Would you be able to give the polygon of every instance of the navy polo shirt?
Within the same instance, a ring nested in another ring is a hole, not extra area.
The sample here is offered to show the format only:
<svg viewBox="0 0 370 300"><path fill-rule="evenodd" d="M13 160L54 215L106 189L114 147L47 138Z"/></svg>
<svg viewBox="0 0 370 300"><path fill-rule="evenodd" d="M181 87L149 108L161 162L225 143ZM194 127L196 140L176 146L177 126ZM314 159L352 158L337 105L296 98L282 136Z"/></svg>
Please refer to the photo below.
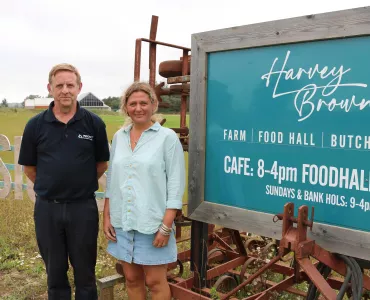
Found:
<svg viewBox="0 0 370 300"><path fill-rule="evenodd" d="M80 107L77 102L77 111L71 120L66 124L57 120L52 110L54 103L52 102L47 110L37 115L28 121L23 134L18 164L26 166L36 166L36 178L34 188L36 194L42 198L65 201L84 199L94 196L94 192L98 189L98 185L96 163L99 162L109 161L109 148L105 125L101 118L89 111Z"/></svg>

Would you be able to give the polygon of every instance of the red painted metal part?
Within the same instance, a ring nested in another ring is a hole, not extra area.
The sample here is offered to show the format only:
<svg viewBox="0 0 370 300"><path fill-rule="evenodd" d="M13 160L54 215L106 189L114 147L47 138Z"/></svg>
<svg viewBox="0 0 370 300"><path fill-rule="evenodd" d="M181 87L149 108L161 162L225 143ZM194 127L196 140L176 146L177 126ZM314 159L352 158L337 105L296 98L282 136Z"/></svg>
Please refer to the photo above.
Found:
<svg viewBox="0 0 370 300"><path fill-rule="evenodd" d="M184 76L180 76L168 78L167 81L168 84L182 83L186 83L190 82L190 75L186 75Z"/></svg>
<svg viewBox="0 0 370 300"><path fill-rule="evenodd" d="M259 265L264 261L256 257L246 256L242 256L238 253L222 248L223 244L218 243L219 239L215 239L213 235L217 234L231 244L233 239L231 236L227 237L222 233L218 231L210 235L212 243L209 247L213 249L220 249L220 251L214 251L208 258L209 262L209 266L211 266L211 261L219 262L222 261L223 263L212 267L207 272L207 281L211 282L215 282L215 279L225 274L231 274L243 276L251 281L251 275L258 280L257 276L261 273L261 268L258 274L248 274L247 270L236 271L237 267L247 262L247 260L255 260ZM293 268L278 263L270 262L270 266L266 264L263 269L269 269L272 271L289 276L288 278L278 283L266 281L266 284L270 287L265 291L246 298L244 299L265 299L269 296L269 292L275 291L279 292L284 291L305 297L305 292L300 291L292 287L293 284L310 279L302 269L299 272L298 281ZM185 279L169 277L171 284L171 290L175 291L175 294L182 297L176 299L188 299L184 289L180 291L176 289L176 286L180 286L191 291L191 296L195 291L199 294L203 294L202 299L210 299L209 291L211 286L196 290L192 289L194 282L194 277L191 277L185 280ZM327 281L331 288L339 289L343 281L337 278L328 278ZM181 259L188 260L189 251L187 251L187 256L180 253ZM224 293L219 293L219 296L223 299L227 299L228 294ZM317 264L311 264L314 269ZM227 262L224 262L226 256ZM241 286L239 285L235 290Z"/></svg>
<svg viewBox="0 0 370 300"><path fill-rule="evenodd" d="M191 51L191 48L189 48L177 45L166 43L150 39L143 38L140 40L151 43L155 43L155 44L164 46L168 47L173 48L184 50Z"/></svg>
<svg viewBox="0 0 370 300"><path fill-rule="evenodd" d="M169 78L183 75L183 61L184 60L180 59L178 60L174 60L162 61L159 65L158 71L159 75L160 75L165 78ZM186 74L186 75L190 75L190 61L189 59L188 66L188 70Z"/></svg>
<svg viewBox="0 0 370 300"><path fill-rule="evenodd" d="M181 95L181 99L180 118L180 127L182 128L186 127L186 120L187 102L188 94L184 92ZM182 72L182 76L184 76L188 74L188 63L189 61L188 50L183 50L183 59ZM185 83L183 83L183 84L185 88Z"/></svg>
<svg viewBox="0 0 370 300"><path fill-rule="evenodd" d="M214 282L217 278L221 277L221 281L230 277L230 274L239 275L241 283L229 292L218 292L218 296L222 299L229 299L245 286L252 283L253 279L259 281L259 276L268 270L289 276L279 283L268 281L264 283L269 287L262 292L255 294L244 299L252 300L257 299L269 299L272 292L279 292L284 291L305 297L306 293L298 290L292 287L294 284L310 280L314 283L325 299L336 299L336 293L334 289L339 290L344 280L342 279L331 277L324 279L317 269L317 262L313 264L309 257L314 257L318 260L326 264L340 274L344 275L345 270L345 266L342 261L338 260L336 256L321 248L312 241L307 238L307 230L312 224L312 220L308 221L308 209L304 206L300 207L298 211L298 219L293 216L294 208L293 204L289 203L284 206L284 213L279 216L283 221L283 236L281 240L278 255L267 263L257 257L249 255L241 254L239 247L230 247L234 243L244 245L241 241L237 242L235 236L241 236L239 232L234 230L226 229L219 230L209 234L209 249L215 249L209 257L209 268L207 271L207 282ZM196 293L200 299L210 299L211 286L207 286L206 288L194 289L194 276L186 280L177 279L171 282L171 290L176 298L180 300L185 299L193 299L194 293ZM296 263L294 267L283 265L279 262L290 251L294 252L294 259ZM253 260L261 267L253 274L248 274L246 265L240 272L235 270L242 265L250 264ZM368 290L369 277L364 275L364 287ZM211 264L211 260L220 264L213 266ZM293 227L296 222L298 227ZM182 287L179 291L178 286Z"/></svg>
<svg viewBox="0 0 370 300"><path fill-rule="evenodd" d="M163 88L164 82L157 85L156 82L157 45L165 46L182 50L182 67L181 74L184 76L189 76L189 53L192 49L185 47L162 42L156 40L158 24L158 16L152 16L149 39L143 38L136 39L135 51L134 80L139 81L140 80L141 62L141 56L142 42L149 42L149 83L155 90L159 103L159 107L169 107L169 103L163 102L161 95L169 95L172 91L168 88ZM187 82L181 81L182 87L179 92L181 94L180 121L179 127L177 132L180 133L180 141L183 147L184 151L188 151L188 129L186 125L186 118L187 104L189 93L189 84L185 84L191 80L189 79ZM182 235L177 233L177 239Z"/></svg>
<svg viewBox="0 0 370 300"><path fill-rule="evenodd" d="M274 291L282 291L287 290L294 284L295 280L294 276L291 276L287 278L278 283L273 285L269 288L263 292L262 292L246 298L246 299L250 300L259 299L269 299L270 297L270 293ZM296 289L295 292L294 290L295 294L299 294L300 296L304 296L307 295L303 292L299 293Z"/></svg>
<svg viewBox="0 0 370 300"><path fill-rule="evenodd" d="M266 271L272 265L279 261L282 256L282 253L279 253L278 256L277 256L268 263L261 268L255 273L251 275L248 279L243 282L223 297L220 299L227 299L233 295L237 292L243 287L250 283L255 279Z"/></svg>
<svg viewBox="0 0 370 300"><path fill-rule="evenodd" d="M326 265L339 274L343 276L345 276L346 272L346 267L343 261L339 260L336 256L322 248L317 245L315 245L313 251L312 256ZM365 275L363 275L363 282L364 288L369 291L370 291L370 277Z"/></svg>
<svg viewBox="0 0 370 300"><path fill-rule="evenodd" d="M153 88L155 87L156 67L156 43L150 42L149 45L149 71L150 69L149 78L149 83ZM151 26L150 31L150 40L156 40L156 36L158 24L158 17L156 16L152 16Z"/></svg>
<svg viewBox="0 0 370 300"><path fill-rule="evenodd" d="M173 298L178 299L200 300L210 300L210 298L202 295L198 293L186 288L176 284L170 283L169 282L171 293Z"/></svg>
<svg viewBox="0 0 370 300"><path fill-rule="evenodd" d="M134 81L138 81L140 80L140 76L141 58L141 46L142 44L141 39L137 39L136 41L135 48L135 57L134 74Z"/></svg>
<svg viewBox="0 0 370 300"><path fill-rule="evenodd" d="M326 299L330 299L335 300L336 298L336 293L330 286L326 280L319 272L317 269L312 263L309 258L304 258L299 260L298 261L300 266L322 294Z"/></svg>

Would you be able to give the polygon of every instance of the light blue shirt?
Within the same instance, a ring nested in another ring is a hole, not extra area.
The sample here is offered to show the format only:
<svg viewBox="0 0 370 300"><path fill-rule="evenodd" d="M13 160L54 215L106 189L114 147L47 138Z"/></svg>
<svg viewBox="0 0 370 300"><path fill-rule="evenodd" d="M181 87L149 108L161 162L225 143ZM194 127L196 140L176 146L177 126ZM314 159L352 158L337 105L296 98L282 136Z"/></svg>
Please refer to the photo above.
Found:
<svg viewBox="0 0 370 300"><path fill-rule="evenodd" d="M162 222L166 209L181 209L185 183L185 166L183 149L176 133L171 129L163 127L157 122L143 132L135 148L131 151L130 132L132 124L116 132L113 138L109 166L107 174L107 183L105 197L109 198L111 223L113 227L121 228L125 231L136 230L145 234L151 234L157 232L159 227Z"/></svg>

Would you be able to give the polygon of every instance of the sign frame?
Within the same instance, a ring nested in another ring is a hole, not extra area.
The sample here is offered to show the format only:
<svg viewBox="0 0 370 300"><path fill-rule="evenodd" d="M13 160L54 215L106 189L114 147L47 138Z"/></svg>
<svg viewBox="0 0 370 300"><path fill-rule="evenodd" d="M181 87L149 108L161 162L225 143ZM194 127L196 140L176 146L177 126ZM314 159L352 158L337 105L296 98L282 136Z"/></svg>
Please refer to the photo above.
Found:
<svg viewBox="0 0 370 300"><path fill-rule="evenodd" d="M207 59L209 54L213 52L235 50L288 44L366 36L370 36L370 6L299 17L229 28L193 34L191 40L191 78L190 101L190 127L188 193L188 217L194 220L239 230L245 230L252 233L277 239L281 239L281 222L273 223L274 215L225 205L208 202L204 198L206 139ZM314 226L308 236L315 240L319 245L327 250L360 258L370 260L370 232L356 230L314 222Z"/></svg>

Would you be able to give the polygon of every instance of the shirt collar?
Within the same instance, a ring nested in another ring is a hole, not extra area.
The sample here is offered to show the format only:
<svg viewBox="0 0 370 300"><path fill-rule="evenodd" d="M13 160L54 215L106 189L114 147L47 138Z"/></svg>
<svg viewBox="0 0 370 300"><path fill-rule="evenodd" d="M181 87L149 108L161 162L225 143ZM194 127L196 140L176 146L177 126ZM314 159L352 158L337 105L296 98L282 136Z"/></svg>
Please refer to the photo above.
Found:
<svg viewBox="0 0 370 300"><path fill-rule="evenodd" d="M152 126L145 130L146 131L152 130L154 131L158 131L161 127L161 125L157 122L155 122ZM134 124L130 124L123 129L126 133L130 131L133 125Z"/></svg>
<svg viewBox="0 0 370 300"><path fill-rule="evenodd" d="M46 112L45 119L48 122L52 122L57 121L57 120L53 112L53 108L55 105L54 101L52 101L49 106L49 107ZM73 119L78 120L82 119L84 116L83 110L81 108L78 101L77 102L77 109L75 114L73 117Z"/></svg>

